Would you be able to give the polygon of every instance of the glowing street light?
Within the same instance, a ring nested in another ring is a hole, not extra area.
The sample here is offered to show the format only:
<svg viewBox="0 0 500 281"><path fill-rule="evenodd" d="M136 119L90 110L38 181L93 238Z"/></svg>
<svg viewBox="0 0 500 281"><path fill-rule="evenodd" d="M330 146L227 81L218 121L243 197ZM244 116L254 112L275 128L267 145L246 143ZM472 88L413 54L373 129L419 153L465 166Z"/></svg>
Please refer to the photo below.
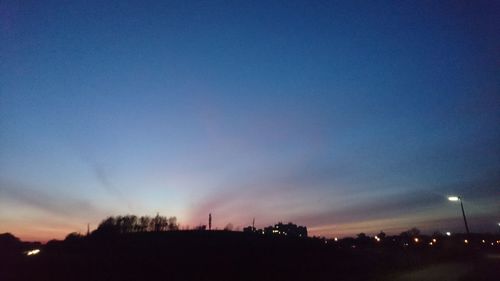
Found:
<svg viewBox="0 0 500 281"><path fill-rule="evenodd" d="M463 205L462 198L458 196L451 196L447 198L449 199L447 200L452 201L459 201L461 205L461 208L463 216L465 226L468 237L470 233L469 231L469 228L467 222L465 213Z"/></svg>
<svg viewBox="0 0 500 281"><path fill-rule="evenodd" d="M35 250L27 251L26 254L28 256L36 255L41 251L38 249L33 249Z"/></svg>

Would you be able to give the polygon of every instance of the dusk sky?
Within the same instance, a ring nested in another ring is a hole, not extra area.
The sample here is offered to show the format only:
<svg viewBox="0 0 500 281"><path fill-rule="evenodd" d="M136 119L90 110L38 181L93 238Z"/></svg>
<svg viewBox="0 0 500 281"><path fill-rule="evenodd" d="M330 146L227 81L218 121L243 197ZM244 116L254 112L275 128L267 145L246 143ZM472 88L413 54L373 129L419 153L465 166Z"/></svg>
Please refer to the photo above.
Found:
<svg viewBox="0 0 500 281"><path fill-rule="evenodd" d="M472 232L499 232L500 212L500 1L194 1L9 1L0 1L0 233L9 232L26 240L62 239L70 232L85 232L88 222L94 229L106 216L123 214L176 216L183 227L207 224L208 213L212 213L214 227L222 228L229 223L241 228L251 224L254 217L257 228L288 220L308 227L310 235L343 236L384 231L392 235L416 226L424 232L442 231L465 232L459 203L447 201L447 195L461 195Z"/></svg>

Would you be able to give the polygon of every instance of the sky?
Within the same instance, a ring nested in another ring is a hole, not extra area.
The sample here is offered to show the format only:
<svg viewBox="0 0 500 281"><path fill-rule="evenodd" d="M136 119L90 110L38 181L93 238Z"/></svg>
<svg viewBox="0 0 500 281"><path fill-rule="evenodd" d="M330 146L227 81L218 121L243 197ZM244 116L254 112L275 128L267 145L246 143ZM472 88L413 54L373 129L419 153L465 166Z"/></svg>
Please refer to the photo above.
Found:
<svg viewBox="0 0 500 281"><path fill-rule="evenodd" d="M396 234L415 226L425 232L443 231L464 232L459 203L447 201L447 195L461 195L472 232L500 232L500 3L496 1L92 1L21 1L5 0L0 2L0 232L10 232L24 240L63 239L69 232L85 232L88 222L93 230L106 216L127 214L176 216L182 228L207 224L208 214L212 213L214 227L222 228L231 222L238 230L255 220L257 228L288 220L308 227L309 234L330 237L383 232Z"/></svg>

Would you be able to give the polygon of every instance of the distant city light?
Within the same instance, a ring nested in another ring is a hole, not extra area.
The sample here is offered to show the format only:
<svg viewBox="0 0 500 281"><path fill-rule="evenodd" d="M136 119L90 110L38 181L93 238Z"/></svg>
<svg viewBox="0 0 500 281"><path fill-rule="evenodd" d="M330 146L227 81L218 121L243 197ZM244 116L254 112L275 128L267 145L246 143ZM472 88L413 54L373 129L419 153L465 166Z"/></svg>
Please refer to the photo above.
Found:
<svg viewBox="0 0 500 281"><path fill-rule="evenodd" d="M466 238L464 241L465 244L468 244L469 242Z"/></svg>
<svg viewBox="0 0 500 281"><path fill-rule="evenodd" d="M447 237L448 236L451 236L451 232L446 232Z"/></svg>
<svg viewBox="0 0 500 281"><path fill-rule="evenodd" d="M486 243L486 242L483 238L482 243Z"/></svg>
<svg viewBox="0 0 500 281"><path fill-rule="evenodd" d="M435 243L438 241L436 239L432 239L432 242Z"/></svg>
<svg viewBox="0 0 500 281"><path fill-rule="evenodd" d="M448 197L448 200L451 201L458 201L461 199L459 197L455 196L452 196Z"/></svg>
<svg viewBox="0 0 500 281"><path fill-rule="evenodd" d="M433 244L433 242L429 242L429 245L432 246Z"/></svg>
<svg viewBox="0 0 500 281"><path fill-rule="evenodd" d="M415 243L418 243L419 242L419 238L415 237L414 240Z"/></svg>
<svg viewBox="0 0 500 281"><path fill-rule="evenodd" d="M338 240L337 236L336 238L335 236L334 241L337 242Z"/></svg>
<svg viewBox="0 0 500 281"><path fill-rule="evenodd" d="M35 249L30 251L28 251L27 254L26 252L27 256L35 255L39 253L40 251L39 249Z"/></svg>

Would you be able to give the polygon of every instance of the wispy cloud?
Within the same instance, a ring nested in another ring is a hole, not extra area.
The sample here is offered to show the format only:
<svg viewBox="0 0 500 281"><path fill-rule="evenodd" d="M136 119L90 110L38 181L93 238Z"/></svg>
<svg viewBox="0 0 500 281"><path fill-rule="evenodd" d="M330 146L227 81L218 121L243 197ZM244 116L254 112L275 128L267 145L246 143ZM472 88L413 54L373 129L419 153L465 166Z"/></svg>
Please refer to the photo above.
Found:
<svg viewBox="0 0 500 281"><path fill-rule="evenodd" d="M132 203L126 197L123 193L113 182L109 174L103 165L99 164L97 160L90 153L86 153L82 148L78 146L72 145L73 149L77 154L82 163L90 169L90 171L99 185L104 191L115 199L127 206L129 211L132 210Z"/></svg>
<svg viewBox="0 0 500 281"><path fill-rule="evenodd" d="M0 180L0 192L2 200L7 200L16 202L20 205L23 205L35 208L52 216L65 217L69 219L76 218L94 217L99 214L103 214L103 211L95 206L91 202L77 198L58 192L49 193L41 190L46 190L48 189L35 188L15 182Z"/></svg>

